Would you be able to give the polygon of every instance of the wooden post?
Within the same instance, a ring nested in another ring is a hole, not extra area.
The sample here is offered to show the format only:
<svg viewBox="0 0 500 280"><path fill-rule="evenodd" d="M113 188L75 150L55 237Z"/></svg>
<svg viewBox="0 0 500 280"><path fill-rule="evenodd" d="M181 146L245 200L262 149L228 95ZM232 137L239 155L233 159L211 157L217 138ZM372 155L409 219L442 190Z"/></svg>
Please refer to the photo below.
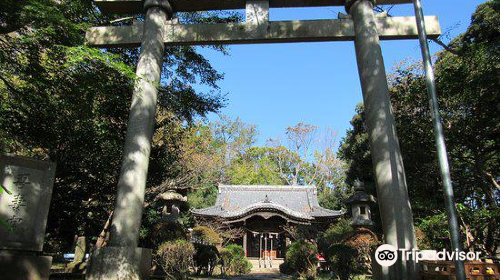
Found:
<svg viewBox="0 0 500 280"><path fill-rule="evenodd" d="M261 268L262 251L262 241L263 235L261 234L263 233L259 234L259 268Z"/></svg>
<svg viewBox="0 0 500 280"><path fill-rule="evenodd" d="M245 257L248 257L247 250L247 234L248 234L246 230L243 236L243 246L245 254Z"/></svg>
<svg viewBox="0 0 500 280"><path fill-rule="evenodd" d="M267 268L267 264L266 261L268 257L267 244L267 239L268 239L266 235L264 235L265 246L264 251L264 268Z"/></svg>
<svg viewBox="0 0 500 280"><path fill-rule="evenodd" d="M273 256L272 258L273 244L273 238L271 235L270 240L271 244L270 245L270 253L269 251L270 256L269 254L270 259L269 264L270 262L270 266L272 269L272 262Z"/></svg>

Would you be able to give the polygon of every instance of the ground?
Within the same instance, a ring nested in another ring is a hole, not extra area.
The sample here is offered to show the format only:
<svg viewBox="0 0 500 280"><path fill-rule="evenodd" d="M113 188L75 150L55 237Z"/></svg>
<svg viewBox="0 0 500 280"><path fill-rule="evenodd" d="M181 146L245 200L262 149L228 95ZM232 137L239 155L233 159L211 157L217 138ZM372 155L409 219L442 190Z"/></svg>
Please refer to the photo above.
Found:
<svg viewBox="0 0 500 280"><path fill-rule="evenodd" d="M234 276L223 280L296 280L298 279L291 276L277 274L273 273L269 274L263 274L265 273L261 274L251 274L238 276ZM221 278L194 278L194 280L221 280ZM331 278L327 276L319 276L315 278L317 279L315 280L330 280ZM358 280L368 280L371 278L366 278L362 276L359 276L353 279Z"/></svg>
<svg viewBox="0 0 500 280"><path fill-rule="evenodd" d="M275 280L288 279L292 279L288 276L284 276L279 274L248 274L250 275L235 276L228 279L229 280Z"/></svg>
<svg viewBox="0 0 500 280"><path fill-rule="evenodd" d="M292 280L293 278L289 276L286 276L278 274L247 274L249 275L233 276L226 279L227 280ZM221 280L221 278L195 278L195 280Z"/></svg>
<svg viewBox="0 0 500 280"><path fill-rule="evenodd" d="M208 277L192 277L191 280L298 280L290 276L283 275L277 274L247 274L249 275L233 276L228 278ZM50 279L53 280L84 280L84 275L51 275ZM153 276L149 279L154 280L160 280L158 279L164 280L164 277ZM326 277L317 277L316 280L329 280L332 278ZM366 278L354 278L357 280L363 280Z"/></svg>
<svg viewBox="0 0 500 280"><path fill-rule="evenodd" d="M276 274L247 274L249 275L235 276L226 279L218 278L194 278L194 280L298 280L298 279L291 276ZM319 276L315 278L317 279L315 280L329 280L333 278L326 276ZM356 280L369 280L372 278L366 278L363 276L358 276L353 279Z"/></svg>
<svg viewBox="0 0 500 280"><path fill-rule="evenodd" d="M276 271L271 272L262 272L252 273L245 275L226 277L223 278L219 276L207 277L190 277L190 279L195 280L298 280L298 279L288 275L284 275L280 274ZM84 275L78 275L65 273L61 273L66 265L63 264L55 264L51 269L61 272L57 274L52 274L50 278L52 280L84 280ZM331 278L327 275L317 276L315 280L330 280ZM150 280L163 280L166 279L162 276L151 276ZM361 278L355 278L355 280L369 280L369 278L359 277Z"/></svg>

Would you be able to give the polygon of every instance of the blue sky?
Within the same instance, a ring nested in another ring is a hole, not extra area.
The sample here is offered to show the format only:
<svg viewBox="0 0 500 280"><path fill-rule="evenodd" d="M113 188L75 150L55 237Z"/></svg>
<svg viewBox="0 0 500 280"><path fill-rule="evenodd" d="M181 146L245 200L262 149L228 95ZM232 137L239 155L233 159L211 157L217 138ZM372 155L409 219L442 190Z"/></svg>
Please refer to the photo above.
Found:
<svg viewBox="0 0 500 280"><path fill-rule="evenodd" d="M330 127L339 133L339 140L350 126L349 122L354 113L355 106L362 101L361 89L357 69L353 42L327 42L325 43L302 43L280 44L244 45L231 46L229 57L207 49L201 50L215 68L225 74L225 79L220 84L222 92L227 93L228 103L221 113L233 118L240 117L244 122L257 125L259 133L257 145L264 145L267 139L282 136L286 127L304 122L323 128ZM442 29L446 36L441 40L446 41L465 31L470 22L470 17L476 7L485 1L473 0L423 0L424 14L429 15L438 15ZM421 55L417 40L382 41L382 48L387 71L391 72L395 64L408 58L420 59ZM337 18L337 12L345 12L342 7L326 8L280 9L271 9L270 20L316 19ZM397 5L390 11L393 16L414 16L413 5ZM431 47L432 53L442 49L432 42ZM209 116L209 120L214 120L218 117L214 114Z"/></svg>

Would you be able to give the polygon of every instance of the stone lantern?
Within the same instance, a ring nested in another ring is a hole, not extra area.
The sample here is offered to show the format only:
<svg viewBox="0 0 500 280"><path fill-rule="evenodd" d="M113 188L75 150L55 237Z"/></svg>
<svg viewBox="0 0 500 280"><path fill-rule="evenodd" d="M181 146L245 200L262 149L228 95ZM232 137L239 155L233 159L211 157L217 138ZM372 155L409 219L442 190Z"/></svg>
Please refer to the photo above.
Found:
<svg viewBox="0 0 500 280"><path fill-rule="evenodd" d="M352 220L351 225L355 227L368 227L373 226L373 222L371 218L371 211L370 207L377 202L373 196L366 193L364 185L360 180L355 180L354 187L355 193L345 200L344 202L348 208L348 212L351 214Z"/></svg>
<svg viewBox="0 0 500 280"><path fill-rule="evenodd" d="M162 221L176 223L180 222L180 204L188 202L186 197L176 192L172 191L167 191L167 192L160 194L157 199L163 202L164 206L162 212Z"/></svg>

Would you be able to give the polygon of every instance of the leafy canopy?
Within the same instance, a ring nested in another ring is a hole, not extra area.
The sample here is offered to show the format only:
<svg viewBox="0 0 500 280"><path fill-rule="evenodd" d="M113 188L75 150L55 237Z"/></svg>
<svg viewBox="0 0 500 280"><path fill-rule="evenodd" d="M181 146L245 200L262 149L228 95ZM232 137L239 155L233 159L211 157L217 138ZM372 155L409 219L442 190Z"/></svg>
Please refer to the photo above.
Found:
<svg viewBox="0 0 500 280"><path fill-rule="evenodd" d="M69 245L75 234L91 236L98 236L112 208L121 160L123 144L134 79L134 71L139 53L139 49L95 49L84 45L85 30L90 26L131 24L131 19L112 23L117 15L105 16L89 0L6 0L0 2L0 107L0 153L12 153L50 160L57 163L56 177L48 224L49 241L58 240ZM159 106L148 180L148 185L156 185L170 177L176 177L181 172L177 165L179 150L178 136L183 134L185 124L210 112L217 112L225 103L224 97L220 93L217 83L223 78L195 47L167 47L164 57L163 74L160 87ZM238 20L233 14L217 13L178 14L182 22L217 22ZM204 91L195 90L193 84L205 84ZM213 47L219 51L226 52L223 47ZM141 15L134 15L134 19L142 20ZM51 242L55 250L61 249Z"/></svg>
<svg viewBox="0 0 500 280"><path fill-rule="evenodd" d="M500 121L498 112L500 81L498 77L500 62L500 1L488 1L477 7L467 31L450 42L445 50L436 55L435 70L440 109L451 166L451 172L456 200L458 204L465 248L479 250L493 256L498 248L498 227L500 188L498 182L500 166L498 139L500 128ZM398 66L389 79L392 105L404 162L411 203L417 223L432 242L435 249L448 247L449 241L448 233L442 230L444 213L444 202L428 100L421 64L406 62ZM373 171L362 106L358 106L357 113L351 121L352 127L342 141L339 155L348 162L347 183L351 182L357 178L363 179L370 192L374 193Z"/></svg>

